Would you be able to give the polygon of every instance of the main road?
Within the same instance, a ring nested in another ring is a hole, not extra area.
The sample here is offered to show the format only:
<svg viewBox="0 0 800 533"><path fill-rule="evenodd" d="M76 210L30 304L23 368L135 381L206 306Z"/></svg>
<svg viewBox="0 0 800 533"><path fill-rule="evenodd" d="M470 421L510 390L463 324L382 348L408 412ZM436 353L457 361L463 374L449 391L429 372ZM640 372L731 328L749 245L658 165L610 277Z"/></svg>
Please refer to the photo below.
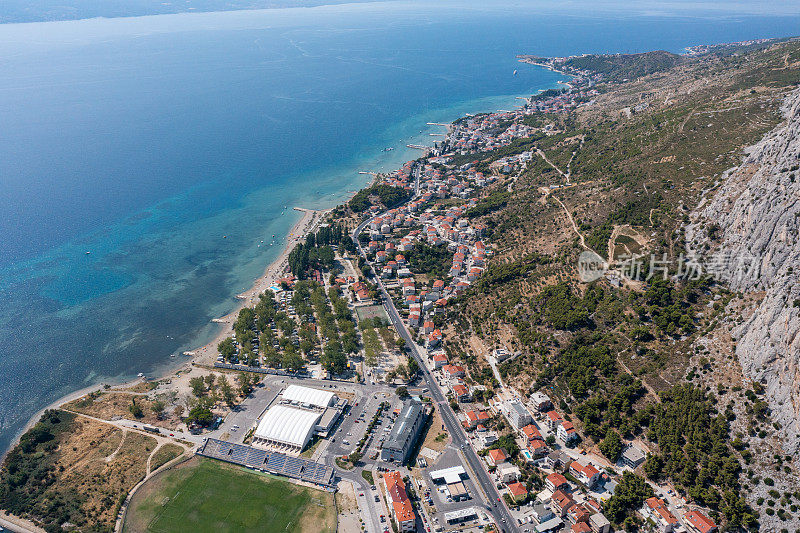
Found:
<svg viewBox="0 0 800 533"><path fill-rule="evenodd" d="M514 519L500 497L492 480L489 476L471 445L438 383L432 375L427 365L423 359L416 344L402 321L398 312L380 277L376 273L371 263L368 262L374 278L377 282L387 314L398 332L406 343L417 362L424 379L427 384L433 399L439 407L443 421L455 445L461 450L473 473L476 477L476 481L489 499L488 505L484 508L495 517L501 532L514 532L518 530ZM367 258L358 237L364 229L375 217L371 217L357 226L350 236L362 257ZM414 199L419 195L420 164L418 162L413 169L416 183Z"/></svg>

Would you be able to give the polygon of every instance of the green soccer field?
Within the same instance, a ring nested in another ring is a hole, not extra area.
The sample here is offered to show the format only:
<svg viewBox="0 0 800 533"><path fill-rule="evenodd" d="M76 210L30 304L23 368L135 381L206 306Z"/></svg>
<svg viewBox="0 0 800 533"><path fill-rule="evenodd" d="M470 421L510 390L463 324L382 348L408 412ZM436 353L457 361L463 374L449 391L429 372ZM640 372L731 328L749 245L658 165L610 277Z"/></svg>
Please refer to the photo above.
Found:
<svg viewBox="0 0 800 533"><path fill-rule="evenodd" d="M125 523L124 532L145 531L153 533L202 533L254 531L279 532L334 531L336 518L332 494L300 486L278 479L208 459L199 459L150 481L133 497Z"/></svg>

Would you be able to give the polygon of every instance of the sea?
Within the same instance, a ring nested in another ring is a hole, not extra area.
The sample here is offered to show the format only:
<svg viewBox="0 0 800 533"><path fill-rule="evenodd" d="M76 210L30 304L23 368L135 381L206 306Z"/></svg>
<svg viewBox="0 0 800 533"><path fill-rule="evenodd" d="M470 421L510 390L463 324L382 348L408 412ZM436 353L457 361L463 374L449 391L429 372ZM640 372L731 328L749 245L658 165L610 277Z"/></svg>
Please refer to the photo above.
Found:
<svg viewBox="0 0 800 533"><path fill-rule="evenodd" d="M65 394L101 382L120 382L142 373L151 377L187 361L181 352L204 344L218 332L211 320L236 308L235 295L250 286L279 253L300 214L292 207L328 208L339 204L368 181L359 171L390 171L420 154L407 144L431 145L446 128L426 123L447 123L467 113L513 109L524 97L557 86L563 75L516 61L516 54L559 55L663 49L678 52L691 45L793 35L800 26L800 11L772 12L724 2L695 9L684 3L632 5L595 2L378 2L295 9L201 13L0 25L0 451L5 450L33 414Z"/></svg>

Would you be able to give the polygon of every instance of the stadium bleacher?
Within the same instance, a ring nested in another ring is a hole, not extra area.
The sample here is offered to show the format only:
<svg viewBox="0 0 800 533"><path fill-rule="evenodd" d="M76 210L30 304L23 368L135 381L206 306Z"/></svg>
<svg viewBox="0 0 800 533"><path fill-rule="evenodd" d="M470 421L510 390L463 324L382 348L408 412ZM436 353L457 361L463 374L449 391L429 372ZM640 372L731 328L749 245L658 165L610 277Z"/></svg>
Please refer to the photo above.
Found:
<svg viewBox="0 0 800 533"><path fill-rule="evenodd" d="M327 487L332 486L334 473L331 467L301 458L293 457L278 453L209 438L196 453L203 456L228 462L235 464L317 484Z"/></svg>

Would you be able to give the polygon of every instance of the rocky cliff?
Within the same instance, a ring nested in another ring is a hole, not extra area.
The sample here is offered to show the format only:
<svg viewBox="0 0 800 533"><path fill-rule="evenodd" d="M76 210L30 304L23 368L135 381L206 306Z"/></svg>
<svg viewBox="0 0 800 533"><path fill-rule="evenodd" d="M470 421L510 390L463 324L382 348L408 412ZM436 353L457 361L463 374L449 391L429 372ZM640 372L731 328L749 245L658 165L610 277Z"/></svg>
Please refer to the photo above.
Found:
<svg viewBox="0 0 800 533"><path fill-rule="evenodd" d="M800 452L800 307L800 234L800 92L799 88L786 95L781 110L786 120L748 149L742 164L725 172L719 184L695 210L687 234L690 248L729 261L720 271L734 291L764 295L751 315L733 327L733 337L736 341L736 354L746 376L764 385L774 420L781 423L786 452Z"/></svg>

